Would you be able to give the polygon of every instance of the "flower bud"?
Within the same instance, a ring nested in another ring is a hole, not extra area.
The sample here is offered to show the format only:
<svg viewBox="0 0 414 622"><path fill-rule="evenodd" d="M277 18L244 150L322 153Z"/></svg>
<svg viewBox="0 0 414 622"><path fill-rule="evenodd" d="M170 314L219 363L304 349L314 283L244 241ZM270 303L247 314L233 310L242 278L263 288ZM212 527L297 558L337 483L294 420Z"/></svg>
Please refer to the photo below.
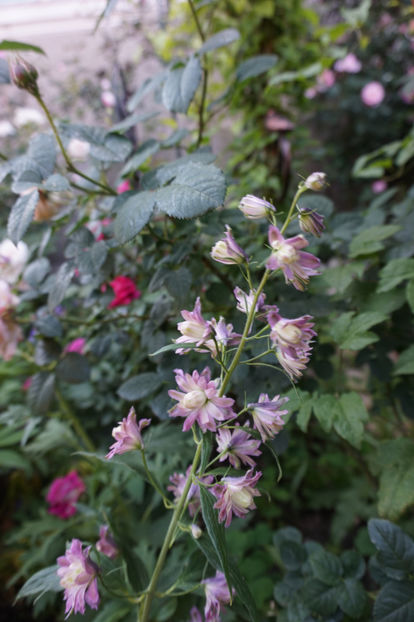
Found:
<svg viewBox="0 0 414 622"><path fill-rule="evenodd" d="M253 195L247 195L242 198L239 205L239 209L242 211L246 218L251 219L260 219L266 217L269 211L275 212L276 210L274 206L270 203Z"/></svg>
<svg viewBox="0 0 414 622"><path fill-rule="evenodd" d="M202 534L202 530L201 529L198 525L194 524L191 524L190 529L191 527L191 532L194 539L198 539L200 538Z"/></svg>
<svg viewBox="0 0 414 622"><path fill-rule="evenodd" d="M299 225L301 230L305 233L310 233L316 237L320 237L325 227L324 224L324 216L314 211L307 208L298 208L299 212Z"/></svg>
<svg viewBox="0 0 414 622"><path fill-rule="evenodd" d="M36 97L39 93L37 83L38 73L35 67L20 57L16 57L14 60L9 62L9 68L11 81L19 88L27 91Z"/></svg>
<svg viewBox="0 0 414 622"><path fill-rule="evenodd" d="M224 238L216 243L211 250L211 257L218 262L226 264L239 264L247 261L248 257L244 250L237 244L232 234L230 226L226 225L226 232Z"/></svg>
<svg viewBox="0 0 414 622"><path fill-rule="evenodd" d="M34 221L41 222L49 220L56 215L59 209L59 205L50 201L45 192L39 191L39 199L36 206L34 216Z"/></svg>
<svg viewBox="0 0 414 622"><path fill-rule="evenodd" d="M326 185L326 174L322 172L315 172L308 176L304 183L305 187L309 189L309 190L318 191L322 190Z"/></svg>

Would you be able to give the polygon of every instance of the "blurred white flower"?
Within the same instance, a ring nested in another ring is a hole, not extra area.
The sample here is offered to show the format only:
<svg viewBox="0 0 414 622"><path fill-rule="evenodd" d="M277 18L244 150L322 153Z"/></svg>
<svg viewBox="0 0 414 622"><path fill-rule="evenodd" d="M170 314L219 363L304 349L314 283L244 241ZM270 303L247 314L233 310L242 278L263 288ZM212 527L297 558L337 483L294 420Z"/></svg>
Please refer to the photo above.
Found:
<svg viewBox="0 0 414 622"><path fill-rule="evenodd" d="M31 124L41 125L45 123L45 117L42 112L34 108L23 107L19 107L16 111L13 119L14 123L17 127L21 127L28 124L33 123Z"/></svg>
<svg viewBox="0 0 414 622"><path fill-rule="evenodd" d="M90 145L85 141L75 138L70 140L67 150L68 153L71 158L77 160L85 160L89 153L90 149Z"/></svg>
<svg viewBox="0 0 414 622"><path fill-rule="evenodd" d="M0 123L0 137L5 137L13 135L15 133L15 129L11 123L7 120L1 120Z"/></svg>
<svg viewBox="0 0 414 622"><path fill-rule="evenodd" d="M106 90L101 93L101 101L104 107L111 108L115 107L116 103L116 98L113 92L108 90L107 92Z"/></svg>
<svg viewBox="0 0 414 622"><path fill-rule="evenodd" d="M0 244L0 279L4 279L8 283L12 284L17 281L26 264L29 255L29 251L27 245L21 241L18 242L17 247L10 239L5 239Z"/></svg>

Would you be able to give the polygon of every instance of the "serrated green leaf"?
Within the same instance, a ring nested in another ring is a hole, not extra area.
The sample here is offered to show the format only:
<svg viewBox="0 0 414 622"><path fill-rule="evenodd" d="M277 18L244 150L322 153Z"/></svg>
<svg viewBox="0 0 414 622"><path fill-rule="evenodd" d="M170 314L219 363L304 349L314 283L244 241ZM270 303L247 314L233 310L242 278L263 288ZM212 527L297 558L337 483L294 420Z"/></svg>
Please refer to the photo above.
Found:
<svg viewBox="0 0 414 622"><path fill-rule="evenodd" d="M302 565L307 559L307 554L306 550L302 544L297 542L293 540L286 540L281 543L279 549L282 562L288 571L295 571L300 569Z"/></svg>
<svg viewBox="0 0 414 622"><path fill-rule="evenodd" d="M337 610L338 586L329 586L314 577L306 581L303 590L303 594L305 602L312 611L322 616L330 616Z"/></svg>
<svg viewBox="0 0 414 622"><path fill-rule="evenodd" d="M406 581L389 581L384 586L379 593L374 604L373 617L374 622L409 622L413 619L414 603L414 583Z"/></svg>
<svg viewBox="0 0 414 622"><path fill-rule="evenodd" d="M162 377L158 374L154 372L147 372L131 378L122 384L119 388L117 392L120 397L128 401L134 401L146 397L157 390L163 383Z"/></svg>
<svg viewBox="0 0 414 622"><path fill-rule="evenodd" d="M341 580L343 573L342 563L338 557L327 551L322 550L314 553L309 557L309 563L316 579L329 586L337 585Z"/></svg>
<svg viewBox="0 0 414 622"><path fill-rule="evenodd" d="M186 113L190 104L201 81L202 75L202 70L199 58L196 56L192 56L187 63L185 67L182 75L180 88L182 104L184 109L183 112Z"/></svg>
<svg viewBox="0 0 414 622"><path fill-rule="evenodd" d="M170 271L164 283L169 293L177 302L178 306L182 308L186 304L191 286L192 282L192 275L189 269L182 267L177 270Z"/></svg>
<svg viewBox="0 0 414 622"><path fill-rule="evenodd" d="M214 496L200 483L200 495L202 514L209 536L212 542L224 573L230 592L232 591L232 583L229 571L228 553L227 548L224 525L218 522L217 510L214 509L214 505L216 500Z"/></svg>
<svg viewBox="0 0 414 622"><path fill-rule="evenodd" d="M387 575L391 578L399 580L414 572L414 542L401 528L387 520L381 519L370 519L368 523L368 532L371 541L379 552L378 556L378 561Z"/></svg>
<svg viewBox="0 0 414 622"><path fill-rule="evenodd" d="M54 192L60 192L65 191L70 189L70 185L68 180L60 174L53 174L44 181L42 185L42 189L47 191Z"/></svg>
<svg viewBox="0 0 414 622"><path fill-rule="evenodd" d="M54 395L54 387L55 379L54 374L46 372L38 372L32 377L32 381L28 391L28 402L30 406L35 413L43 414L47 412Z"/></svg>
<svg viewBox="0 0 414 622"><path fill-rule="evenodd" d="M45 53L43 49L37 46L29 44L22 42L6 40L2 40L0 43L0 50L5 51L22 52L29 51L45 55Z"/></svg>
<svg viewBox="0 0 414 622"><path fill-rule="evenodd" d="M37 203L39 199L39 192L36 190L28 194L20 196L16 202L12 207L9 216L7 228L9 238L16 244L20 241L32 221Z"/></svg>
<svg viewBox="0 0 414 622"><path fill-rule="evenodd" d="M414 279L413 279L407 283L406 293L406 297L407 301L408 302L412 312L414 313Z"/></svg>
<svg viewBox="0 0 414 622"><path fill-rule="evenodd" d="M326 432L330 432L335 417L339 417L341 413L338 401L334 395L325 394L315 398L313 404L313 411L323 430Z"/></svg>
<svg viewBox="0 0 414 622"><path fill-rule="evenodd" d="M66 262L60 266L58 272L54 276L53 281L49 289L48 302L48 307L50 311L53 311L58 304L64 299L65 295L73 276L75 269L72 263Z"/></svg>
<svg viewBox="0 0 414 622"><path fill-rule="evenodd" d="M357 257L363 255L367 255L376 252L384 247L382 242L396 233L402 228L397 225L377 225L361 231L352 241L350 245L350 257Z"/></svg>
<svg viewBox="0 0 414 622"><path fill-rule="evenodd" d="M364 424L368 419L368 414L364 404L360 396L356 392L342 394L339 399L340 410L336 411L333 421L333 427L338 434L356 448L360 448L364 433Z"/></svg>
<svg viewBox="0 0 414 622"><path fill-rule="evenodd" d="M134 238L149 221L153 212L155 203L155 193L148 191L144 191L130 195L119 209L115 220L114 229L115 236L120 243L125 243Z"/></svg>
<svg viewBox="0 0 414 622"><path fill-rule="evenodd" d="M86 357L76 352L67 352L57 365L55 370L57 378L65 382L71 383L75 384L85 382L90 378L90 367Z"/></svg>
<svg viewBox="0 0 414 622"><path fill-rule="evenodd" d="M149 139L141 144L137 150L127 162L123 168L120 174L121 176L125 176L131 173L135 173L144 162L153 155L159 151L160 145L158 141L154 139Z"/></svg>
<svg viewBox="0 0 414 622"><path fill-rule="evenodd" d="M409 507L414 504L414 443L408 439L394 439L396 440L387 441L380 444L378 457L381 466L380 483L378 494L378 508L380 516L395 520Z"/></svg>
<svg viewBox="0 0 414 622"><path fill-rule="evenodd" d="M414 278L414 258L398 258L390 261L380 272L380 280L377 292L385 292L395 287L405 280Z"/></svg>
<svg viewBox="0 0 414 622"><path fill-rule="evenodd" d="M236 70L236 79L240 82L265 73L275 66L278 58L275 54L264 54L260 55L254 56L246 60L239 65Z"/></svg>
<svg viewBox="0 0 414 622"><path fill-rule="evenodd" d="M338 604L340 608L345 614L353 619L356 619L361 617L368 601L368 597L360 582L352 578L346 578L338 588Z"/></svg>
<svg viewBox="0 0 414 622"><path fill-rule="evenodd" d="M340 557L344 571L345 578L360 579L364 576L366 566L365 562L360 553L359 552L352 550L342 552Z"/></svg>
<svg viewBox="0 0 414 622"><path fill-rule="evenodd" d="M233 28L228 28L220 31L216 33L206 40L198 51L199 54L203 54L211 51L218 48L229 45L240 38L240 34L239 31Z"/></svg>
<svg viewBox="0 0 414 622"><path fill-rule="evenodd" d="M414 374L414 344L407 349L403 351L400 355L395 365L393 373L395 375L409 375Z"/></svg>
<svg viewBox="0 0 414 622"><path fill-rule="evenodd" d="M103 162L123 162L131 152L132 146L128 139L117 134L109 132L105 128L91 126L80 124L72 124L64 122L59 124L59 129L62 135L67 140L74 138L87 142L90 146L90 155L95 158Z"/></svg>

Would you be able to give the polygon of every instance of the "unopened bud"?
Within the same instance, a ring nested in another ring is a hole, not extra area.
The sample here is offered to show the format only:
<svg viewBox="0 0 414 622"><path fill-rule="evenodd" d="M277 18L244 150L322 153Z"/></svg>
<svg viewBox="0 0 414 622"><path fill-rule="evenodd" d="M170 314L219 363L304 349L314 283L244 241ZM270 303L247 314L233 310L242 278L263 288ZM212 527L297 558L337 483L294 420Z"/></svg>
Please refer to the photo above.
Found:
<svg viewBox="0 0 414 622"><path fill-rule="evenodd" d="M34 96L38 95L39 92L37 84L38 73L35 67L20 57L16 57L15 59L9 62L9 68L11 81L19 88L27 91Z"/></svg>
<svg viewBox="0 0 414 622"><path fill-rule="evenodd" d="M307 208L298 208L299 214L299 225L301 230L305 233L310 233L316 237L320 237L325 227L324 224L324 216L315 211L311 210Z"/></svg>
<svg viewBox="0 0 414 622"><path fill-rule="evenodd" d="M253 195L247 195L242 198L239 205L239 209L242 211L246 218L251 219L258 219L266 217L269 212L275 212L276 210L272 204L265 200L257 197Z"/></svg>
<svg viewBox="0 0 414 622"><path fill-rule="evenodd" d="M326 185L326 174L322 172L315 172L308 176L304 183L305 187L311 190L315 191L319 191L323 189Z"/></svg>
<svg viewBox="0 0 414 622"><path fill-rule="evenodd" d="M198 525L194 524L191 524L191 532L194 539L198 539L200 538L202 534L202 530L201 529Z"/></svg>

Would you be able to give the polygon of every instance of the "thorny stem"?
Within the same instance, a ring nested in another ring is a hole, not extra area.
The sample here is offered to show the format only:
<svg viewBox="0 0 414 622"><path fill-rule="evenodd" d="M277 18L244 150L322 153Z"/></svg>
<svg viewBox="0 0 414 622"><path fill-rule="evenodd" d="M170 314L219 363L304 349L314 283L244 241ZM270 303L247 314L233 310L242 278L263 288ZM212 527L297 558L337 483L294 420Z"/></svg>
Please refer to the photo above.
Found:
<svg viewBox="0 0 414 622"><path fill-rule="evenodd" d="M56 126L48 108L45 103L40 94L34 96L43 110L47 118L59 147L69 171L75 173L86 180L101 188L107 194L116 196L117 193L111 188L105 184L103 184L85 174L76 167L71 160L63 144Z"/></svg>
<svg viewBox="0 0 414 622"><path fill-rule="evenodd" d="M68 420L69 420L78 436L81 438L86 448L91 452L95 452L95 447L84 428L78 418L72 410L60 391L56 386L55 392L57 399L61 409L65 415Z"/></svg>

